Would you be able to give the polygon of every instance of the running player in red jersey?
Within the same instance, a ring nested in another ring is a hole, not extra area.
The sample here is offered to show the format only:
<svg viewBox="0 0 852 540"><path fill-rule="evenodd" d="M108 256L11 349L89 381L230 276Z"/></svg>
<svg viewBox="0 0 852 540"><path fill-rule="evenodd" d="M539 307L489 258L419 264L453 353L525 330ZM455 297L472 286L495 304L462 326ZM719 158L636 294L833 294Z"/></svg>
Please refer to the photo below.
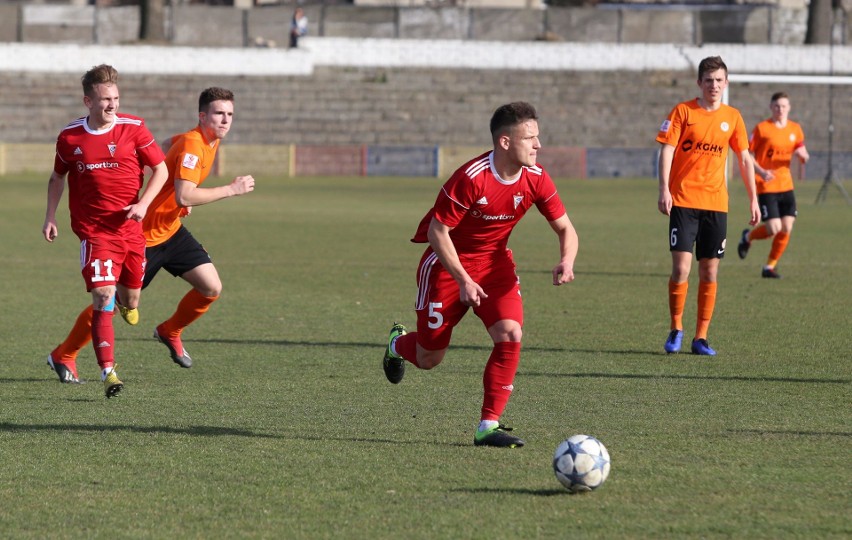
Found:
<svg viewBox="0 0 852 540"><path fill-rule="evenodd" d="M185 369L191 367L192 359L183 347L180 336L184 328L204 314L221 293L222 283L208 253L182 224L180 218L189 214L192 207L214 202L224 198L242 195L253 191L255 182L252 176L238 176L228 185L209 188L200 188L212 169L220 140L226 136L232 124L234 108L234 97L232 91L214 86L200 93L198 109L199 123L194 129L173 137L165 160L168 171L168 181L152 202L142 224L146 245L147 264L144 272L143 289L147 287L161 268L175 276L179 276L193 286L178 304L176 312L166 321L156 327L154 337L165 344L173 361ZM80 314L68 337L49 354L48 360L51 365L61 365L73 374L70 380L63 379L63 372L58 370L61 382L79 382L76 373L76 356L92 337L92 309L86 308ZM137 309L119 305L122 315L129 324L138 324L139 316Z"/></svg>
<svg viewBox="0 0 852 540"><path fill-rule="evenodd" d="M118 73L112 66L98 65L82 76L83 102L90 114L68 124L58 136L54 167L48 185L47 209L42 231L47 242L53 242L58 235L56 212L68 179L71 228L81 241L80 257L82 274L92 298L92 318L91 329L95 352L107 398L114 397L124 387L115 370L113 316L117 289L126 306L135 308L139 301L145 264L145 243L141 222L145 218L149 206L166 181L168 175L163 153L141 118L118 113L119 104ZM50 363L63 381L77 382L76 371L59 364ZM153 171L141 195L145 165Z"/></svg>
<svg viewBox="0 0 852 540"><path fill-rule="evenodd" d="M756 183L763 224L751 229L744 229L738 247L738 254L741 259L745 259L752 241L773 238L767 261L762 270L762 278L781 278L775 268L788 244L797 213L792 174L790 169L791 161L795 157L803 164L809 160L801 125L787 118L791 109L789 96L782 91L771 96L770 109L772 116L755 126L751 136L751 143L755 159L755 171L759 178Z"/></svg>
<svg viewBox="0 0 852 540"><path fill-rule="evenodd" d="M556 232L559 243L559 261L552 271L553 284L557 286L574 280L574 263L578 248L578 237L551 178L536 162L537 152L541 148L536 110L528 103L516 102L498 107L490 121L493 150L477 157L458 169L444 185L432 208L422 220L412 242L429 244L423 255L417 271L418 292L415 305L417 332L407 333L403 325L395 323L391 330L383 361L384 374L394 385L402 380L406 361L421 369L431 369L440 364L446 355L454 328L470 308L482 321L495 345L483 371L484 395L479 425L473 443L478 446L517 447L525 445L523 440L508 433L510 429L498 423L510 397L520 357L523 317L520 286L511 252L507 245L511 230L534 204Z"/></svg>
<svg viewBox="0 0 852 540"><path fill-rule="evenodd" d="M718 267L726 248L728 196L725 174L726 159L729 145L733 150L749 197L751 224L757 223L759 215L755 190L753 161L749 152L746 126L738 110L722 103L722 94L728 83L728 72L725 64L719 56L704 58L699 65L697 83L702 93L701 97L676 105L662 124L656 139L661 145L659 161L659 189L658 210L669 217L668 237L672 259L672 271L669 282L669 300L671 329L663 348L668 353L680 352L683 334L682 320L694 247L698 259L699 283L696 329L691 348L693 354L714 356L717 352L707 343L707 335L716 300Z"/></svg>

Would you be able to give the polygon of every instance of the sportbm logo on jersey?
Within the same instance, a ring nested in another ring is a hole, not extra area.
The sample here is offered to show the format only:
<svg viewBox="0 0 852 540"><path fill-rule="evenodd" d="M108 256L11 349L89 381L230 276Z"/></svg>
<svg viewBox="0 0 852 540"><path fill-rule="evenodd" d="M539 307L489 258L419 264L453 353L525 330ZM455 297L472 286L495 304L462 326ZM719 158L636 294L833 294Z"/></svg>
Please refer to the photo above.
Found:
<svg viewBox="0 0 852 540"><path fill-rule="evenodd" d="M77 168L79 172L84 172L85 169L89 171L97 169L108 169L119 168L119 163L113 162L108 162L94 163L88 164L81 162L77 162Z"/></svg>

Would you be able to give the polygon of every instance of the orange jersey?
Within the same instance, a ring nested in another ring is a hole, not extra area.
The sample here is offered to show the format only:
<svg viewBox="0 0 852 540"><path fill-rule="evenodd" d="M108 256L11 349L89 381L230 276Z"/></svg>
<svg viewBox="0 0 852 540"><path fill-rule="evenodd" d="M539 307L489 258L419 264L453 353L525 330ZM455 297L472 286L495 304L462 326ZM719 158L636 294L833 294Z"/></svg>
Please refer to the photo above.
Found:
<svg viewBox="0 0 852 540"><path fill-rule="evenodd" d="M767 183L760 175L756 175L756 185L758 194L784 192L793 190L793 181L790 166L794 151L804 145L804 134L799 124L788 120L786 126L778 128L772 119L767 119L755 126L750 139L756 162L764 169L773 171L775 177Z"/></svg>
<svg viewBox="0 0 852 540"><path fill-rule="evenodd" d="M175 183L176 179L189 181L199 185L207 178L214 162L218 148L218 139L211 142L206 142L200 130L197 126L195 129L173 137L165 159L169 174L167 182L151 204L143 222L143 229L146 241L146 247L156 246L164 242L174 235L180 227L180 214L181 208L177 203L175 197Z"/></svg>
<svg viewBox="0 0 852 540"><path fill-rule="evenodd" d="M728 212L728 193L725 178L727 150L729 146L738 154L748 149L748 134L743 120L738 110L725 104L715 111L708 111L699 106L697 98L677 105L662 124L655 140L675 148L669 180L669 189L675 206L695 209Z"/></svg>

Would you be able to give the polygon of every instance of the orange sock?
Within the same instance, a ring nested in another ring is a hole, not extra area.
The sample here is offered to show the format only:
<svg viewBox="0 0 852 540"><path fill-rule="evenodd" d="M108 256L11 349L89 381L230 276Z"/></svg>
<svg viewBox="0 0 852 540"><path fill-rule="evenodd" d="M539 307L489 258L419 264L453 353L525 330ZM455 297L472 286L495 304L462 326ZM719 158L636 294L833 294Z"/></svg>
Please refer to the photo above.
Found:
<svg viewBox="0 0 852 540"><path fill-rule="evenodd" d="M93 312L93 308L90 304L79 314L69 334L65 339L51 354L54 360L62 363L75 361L79 351L91 341L91 331Z"/></svg>
<svg viewBox="0 0 852 540"><path fill-rule="evenodd" d="M766 264L769 267L774 268L784 252L789 242L790 234L780 230L774 237L771 249Z"/></svg>
<svg viewBox="0 0 852 540"><path fill-rule="evenodd" d="M671 321L671 329L683 330L682 319L687 296L688 285L688 281L676 283L670 279L668 284L669 294L669 302Z"/></svg>
<svg viewBox="0 0 852 540"><path fill-rule="evenodd" d="M700 282L698 294L697 318L695 339L706 339L715 306L717 289L717 282Z"/></svg>
<svg viewBox="0 0 852 540"><path fill-rule="evenodd" d="M178 337L184 328L199 318L209 309L210 305L218 299L218 296L212 297L207 297L192 289L185 295L179 303L175 312L170 318L157 327L157 330L170 337Z"/></svg>
<svg viewBox="0 0 852 540"><path fill-rule="evenodd" d="M760 240L765 239L770 237L772 235L769 235L764 224L761 224L750 231L748 235L748 239L750 242L756 240Z"/></svg>

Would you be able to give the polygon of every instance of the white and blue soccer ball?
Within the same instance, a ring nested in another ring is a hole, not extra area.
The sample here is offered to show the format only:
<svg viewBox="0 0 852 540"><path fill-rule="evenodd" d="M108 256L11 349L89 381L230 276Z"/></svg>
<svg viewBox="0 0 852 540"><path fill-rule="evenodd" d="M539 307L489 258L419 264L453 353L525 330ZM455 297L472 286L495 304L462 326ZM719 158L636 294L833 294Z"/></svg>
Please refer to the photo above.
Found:
<svg viewBox="0 0 852 540"><path fill-rule="evenodd" d="M574 493L594 490L601 486L608 477L611 465L608 451L602 443L594 437L588 435L578 434L570 437L560 443L555 452L553 460L553 468L556 477L565 488Z"/></svg>

